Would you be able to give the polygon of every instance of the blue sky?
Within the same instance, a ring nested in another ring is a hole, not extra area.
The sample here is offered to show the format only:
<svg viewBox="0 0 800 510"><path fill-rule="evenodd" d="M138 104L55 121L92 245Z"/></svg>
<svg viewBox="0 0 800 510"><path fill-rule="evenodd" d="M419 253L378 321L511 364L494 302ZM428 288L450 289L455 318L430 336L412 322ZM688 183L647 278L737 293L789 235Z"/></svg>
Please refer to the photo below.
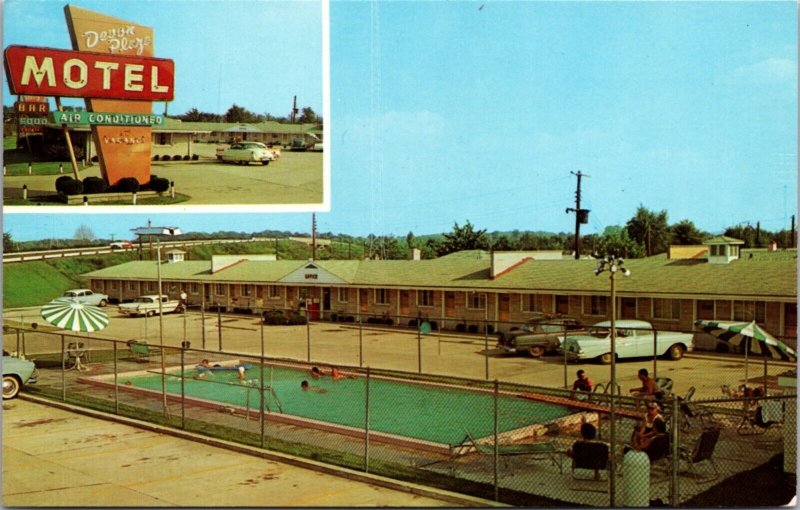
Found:
<svg viewBox="0 0 800 510"><path fill-rule="evenodd" d="M797 5L791 2L522 2L501 1L378 2L330 0L331 119L327 119L332 162L331 212L317 214L320 229L357 235L449 232L454 222L470 221L480 229L572 231L575 219L564 210L574 205L575 178L570 171L584 171L582 206L592 210L584 233L602 232L606 226L624 224L641 204L653 210L667 209L671 223L690 218L700 228L715 232L744 221L771 230L786 228L797 209ZM156 54L177 59L188 48L197 53L193 33L176 20L159 20L177 6L188 11L195 3L156 0L143 3L142 15L112 10L130 3L109 2L96 9L156 26ZM164 224L203 225L208 230L308 229L310 214L147 214ZM6 228L19 236L38 225L56 224L71 232L86 219L74 215L13 215L6 215ZM208 30L223 41L202 44L202 58L212 68L224 55L206 50L212 47L239 48L239 38L256 45L261 33ZM218 2L202 3L205 19L224 21L225 6L265 2ZM204 77L181 93L203 97L216 95L216 86ZM134 227L147 221L141 216L127 215L114 220ZM50 31L63 30L63 16L58 3ZM27 40L25 44L48 45L49 41Z"/></svg>

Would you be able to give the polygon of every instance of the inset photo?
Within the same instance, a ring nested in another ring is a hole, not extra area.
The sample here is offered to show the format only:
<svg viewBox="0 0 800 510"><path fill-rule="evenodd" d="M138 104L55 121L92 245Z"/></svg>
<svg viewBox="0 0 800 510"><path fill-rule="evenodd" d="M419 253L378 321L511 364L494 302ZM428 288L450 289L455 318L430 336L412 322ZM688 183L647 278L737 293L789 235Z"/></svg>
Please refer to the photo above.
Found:
<svg viewBox="0 0 800 510"><path fill-rule="evenodd" d="M325 120L327 79L325 71L327 0L301 2L249 0L184 2L175 0L144 2L83 2L78 6L47 0L40 2L9 1L4 4L4 168L3 203L10 209L47 206L81 213L83 205L97 211L110 206L137 206L137 210L160 206L185 210L222 208L270 211L325 210L328 206L328 160Z"/></svg>

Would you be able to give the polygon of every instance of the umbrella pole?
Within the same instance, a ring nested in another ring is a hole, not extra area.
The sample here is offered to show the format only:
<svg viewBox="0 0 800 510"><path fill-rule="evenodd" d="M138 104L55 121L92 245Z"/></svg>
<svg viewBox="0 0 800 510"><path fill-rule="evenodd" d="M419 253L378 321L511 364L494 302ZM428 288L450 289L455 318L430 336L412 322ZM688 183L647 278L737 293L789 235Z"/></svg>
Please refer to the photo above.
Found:
<svg viewBox="0 0 800 510"><path fill-rule="evenodd" d="M744 387L745 391L748 387L748 383L749 379L748 374L748 357L750 348L750 344L751 340L749 337L744 337L746 338L745 345L745 370Z"/></svg>
<svg viewBox="0 0 800 510"><path fill-rule="evenodd" d="M767 388L768 366L768 356L767 358L766 353L765 351L764 360L764 375L763 384L764 396L767 396Z"/></svg>

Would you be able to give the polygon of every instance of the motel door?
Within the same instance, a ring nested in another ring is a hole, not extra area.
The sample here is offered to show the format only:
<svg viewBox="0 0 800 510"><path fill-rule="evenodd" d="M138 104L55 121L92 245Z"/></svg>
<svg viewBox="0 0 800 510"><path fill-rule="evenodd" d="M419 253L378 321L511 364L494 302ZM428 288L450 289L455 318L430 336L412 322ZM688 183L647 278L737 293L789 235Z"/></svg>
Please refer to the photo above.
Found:
<svg viewBox="0 0 800 510"><path fill-rule="evenodd" d="M322 307L323 311L329 311L331 308L331 288L322 288Z"/></svg>
<svg viewBox="0 0 800 510"><path fill-rule="evenodd" d="M797 306L792 303L784 303L784 337L797 339Z"/></svg>
<svg viewBox="0 0 800 510"><path fill-rule="evenodd" d="M555 306L556 310L555 310L557 314L565 315L569 314L569 297L564 295L555 295Z"/></svg>
<svg viewBox="0 0 800 510"><path fill-rule="evenodd" d="M498 320L503 322L509 321L510 317L510 295L506 294L498 294Z"/></svg>
<svg viewBox="0 0 800 510"><path fill-rule="evenodd" d="M369 309L368 297L369 293L369 289L359 289L359 293L360 313L367 313Z"/></svg>
<svg viewBox="0 0 800 510"><path fill-rule="evenodd" d="M455 306L455 293L450 291L445 291L445 317L455 317L456 313Z"/></svg>
<svg viewBox="0 0 800 510"><path fill-rule="evenodd" d="M410 315L410 307L409 303L410 299L409 292L408 290L400 290L400 314L406 316Z"/></svg>
<svg viewBox="0 0 800 510"><path fill-rule="evenodd" d="M621 298L620 303L621 312L620 319L636 319L636 298Z"/></svg>

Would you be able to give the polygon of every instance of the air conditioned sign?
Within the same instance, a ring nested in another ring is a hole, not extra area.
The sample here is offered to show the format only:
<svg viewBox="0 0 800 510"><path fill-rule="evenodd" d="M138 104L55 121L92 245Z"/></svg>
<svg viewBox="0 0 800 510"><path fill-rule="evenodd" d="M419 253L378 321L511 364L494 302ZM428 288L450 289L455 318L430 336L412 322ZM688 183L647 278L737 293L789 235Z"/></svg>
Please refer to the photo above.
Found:
<svg viewBox="0 0 800 510"><path fill-rule="evenodd" d="M174 96L174 64L172 60L138 56L115 55L22 46L9 46L5 51L5 62L9 85L12 94L29 94L33 95L156 101L171 101Z"/></svg>
<svg viewBox="0 0 800 510"><path fill-rule="evenodd" d="M165 118L163 115L151 114L119 113L119 112L110 113L77 111L64 111L60 112L54 112L51 116L53 122L57 124L78 125L82 124L99 125L153 126L159 126L164 124Z"/></svg>

